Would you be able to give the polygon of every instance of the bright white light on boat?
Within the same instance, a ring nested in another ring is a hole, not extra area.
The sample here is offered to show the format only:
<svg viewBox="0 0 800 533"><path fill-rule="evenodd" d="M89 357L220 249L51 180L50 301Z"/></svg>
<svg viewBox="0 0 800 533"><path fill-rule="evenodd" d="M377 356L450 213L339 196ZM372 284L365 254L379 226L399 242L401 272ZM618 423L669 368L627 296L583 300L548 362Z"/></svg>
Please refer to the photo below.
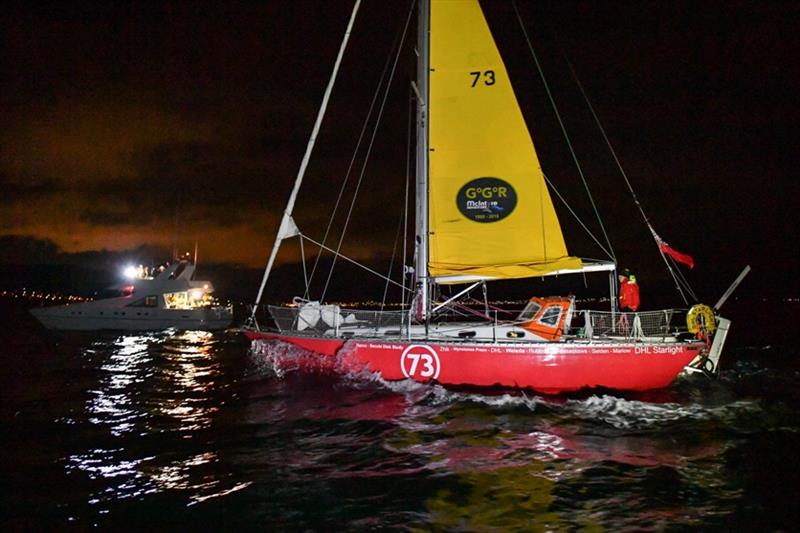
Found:
<svg viewBox="0 0 800 533"><path fill-rule="evenodd" d="M203 295L203 291L199 290L193 290L191 291L190 292L190 297L194 300L199 300L201 299Z"/></svg>
<svg viewBox="0 0 800 533"><path fill-rule="evenodd" d="M124 268L123 273L126 278L133 279L137 277L137 269L133 265L129 265Z"/></svg>

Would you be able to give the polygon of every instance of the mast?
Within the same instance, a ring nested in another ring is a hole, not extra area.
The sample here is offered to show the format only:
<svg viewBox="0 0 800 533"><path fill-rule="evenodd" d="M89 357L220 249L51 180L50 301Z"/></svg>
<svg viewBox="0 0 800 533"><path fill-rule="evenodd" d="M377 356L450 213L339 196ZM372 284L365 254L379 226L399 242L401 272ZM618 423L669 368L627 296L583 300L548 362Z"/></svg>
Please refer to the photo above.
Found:
<svg viewBox="0 0 800 533"><path fill-rule="evenodd" d="M255 302L253 306L250 321L255 324L256 313L261 301L265 288L283 238L284 239L301 234L292 217L294 205L301 186L310 157L327 108L327 106L352 29L361 1L356 0L335 62L334 67L323 97L310 138L286 207L283 214L276 238L266 266Z"/></svg>
<svg viewBox="0 0 800 533"><path fill-rule="evenodd" d="M429 79L430 0L419 0L418 16L417 71L417 138L416 161L416 254L415 269L417 284L417 320L428 320L430 306L428 264L428 160L429 148L428 117Z"/></svg>

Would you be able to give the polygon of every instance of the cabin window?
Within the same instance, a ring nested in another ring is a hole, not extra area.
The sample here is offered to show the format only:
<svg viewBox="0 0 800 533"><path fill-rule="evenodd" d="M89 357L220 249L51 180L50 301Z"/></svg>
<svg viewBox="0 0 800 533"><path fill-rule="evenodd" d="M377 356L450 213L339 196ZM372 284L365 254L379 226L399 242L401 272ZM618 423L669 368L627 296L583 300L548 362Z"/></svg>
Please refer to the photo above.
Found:
<svg viewBox="0 0 800 533"><path fill-rule="evenodd" d="M546 309L543 314L539 321L541 324L554 327L558 324L562 309L561 307L556 305L557 306L552 306Z"/></svg>
<svg viewBox="0 0 800 533"><path fill-rule="evenodd" d="M121 288L115 289L106 289L99 291L95 293L95 298L100 299L117 298L131 295L134 291L133 285L128 285Z"/></svg>
<svg viewBox="0 0 800 533"><path fill-rule="evenodd" d="M157 295L149 295L136 301L135 301L128 305L130 307L157 307L158 304Z"/></svg>
<svg viewBox="0 0 800 533"><path fill-rule="evenodd" d="M164 295L167 309L180 309L182 310L190 308L191 306L190 300L188 292L184 292L166 293Z"/></svg>
<svg viewBox="0 0 800 533"><path fill-rule="evenodd" d="M540 304L534 301L530 301L520 315L518 320L525 321L529 321L534 319L534 318L541 308Z"/></svg>

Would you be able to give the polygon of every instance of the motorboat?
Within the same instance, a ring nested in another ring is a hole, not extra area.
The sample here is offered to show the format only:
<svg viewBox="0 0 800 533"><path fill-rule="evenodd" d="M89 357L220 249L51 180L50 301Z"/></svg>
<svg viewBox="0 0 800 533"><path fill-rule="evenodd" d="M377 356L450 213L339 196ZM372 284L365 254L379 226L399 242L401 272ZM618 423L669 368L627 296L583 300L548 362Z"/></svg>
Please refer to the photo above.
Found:
<svg viewBox="0 0 800 533"><path fill-rule="evenodd" d="M142 268L130 270L128 280L105 291L104 297L77 303L30 309L31 314L48 329L65 330L118 330L135 331L173 328L185 330L216 330L225 328L233 322L233 310L231 305L218 305L211 296L214 288L211 282L192 279L196 265L190 261L182 260L150 271Z"/></svg>

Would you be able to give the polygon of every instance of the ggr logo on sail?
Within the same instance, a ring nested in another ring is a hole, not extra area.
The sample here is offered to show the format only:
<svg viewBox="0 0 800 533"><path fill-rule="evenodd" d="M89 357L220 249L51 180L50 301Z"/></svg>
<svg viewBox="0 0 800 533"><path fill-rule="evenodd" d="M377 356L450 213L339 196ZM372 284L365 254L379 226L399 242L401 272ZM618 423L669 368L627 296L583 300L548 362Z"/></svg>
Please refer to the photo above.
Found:
<svg viewBox="0 0 800 533"><path fill-rule="evenodd" d="M510 215L516 206L517 202L517 194L513 187L502 179L494 177L480 177L472 180L462 186L457 195L456 202L460 212L468 219L476 222L487 223L499 221Z"/></svg>
<svg viewBox="0 0 800 533"><path fill-rule="evenodd" d="M467 198L473 200L479 196L485 199L490 200L494 198L494 197L503 198L507 197L508 191L507 187L499 186L494 187L470 187L466 189L465 194Z"/></svg>

